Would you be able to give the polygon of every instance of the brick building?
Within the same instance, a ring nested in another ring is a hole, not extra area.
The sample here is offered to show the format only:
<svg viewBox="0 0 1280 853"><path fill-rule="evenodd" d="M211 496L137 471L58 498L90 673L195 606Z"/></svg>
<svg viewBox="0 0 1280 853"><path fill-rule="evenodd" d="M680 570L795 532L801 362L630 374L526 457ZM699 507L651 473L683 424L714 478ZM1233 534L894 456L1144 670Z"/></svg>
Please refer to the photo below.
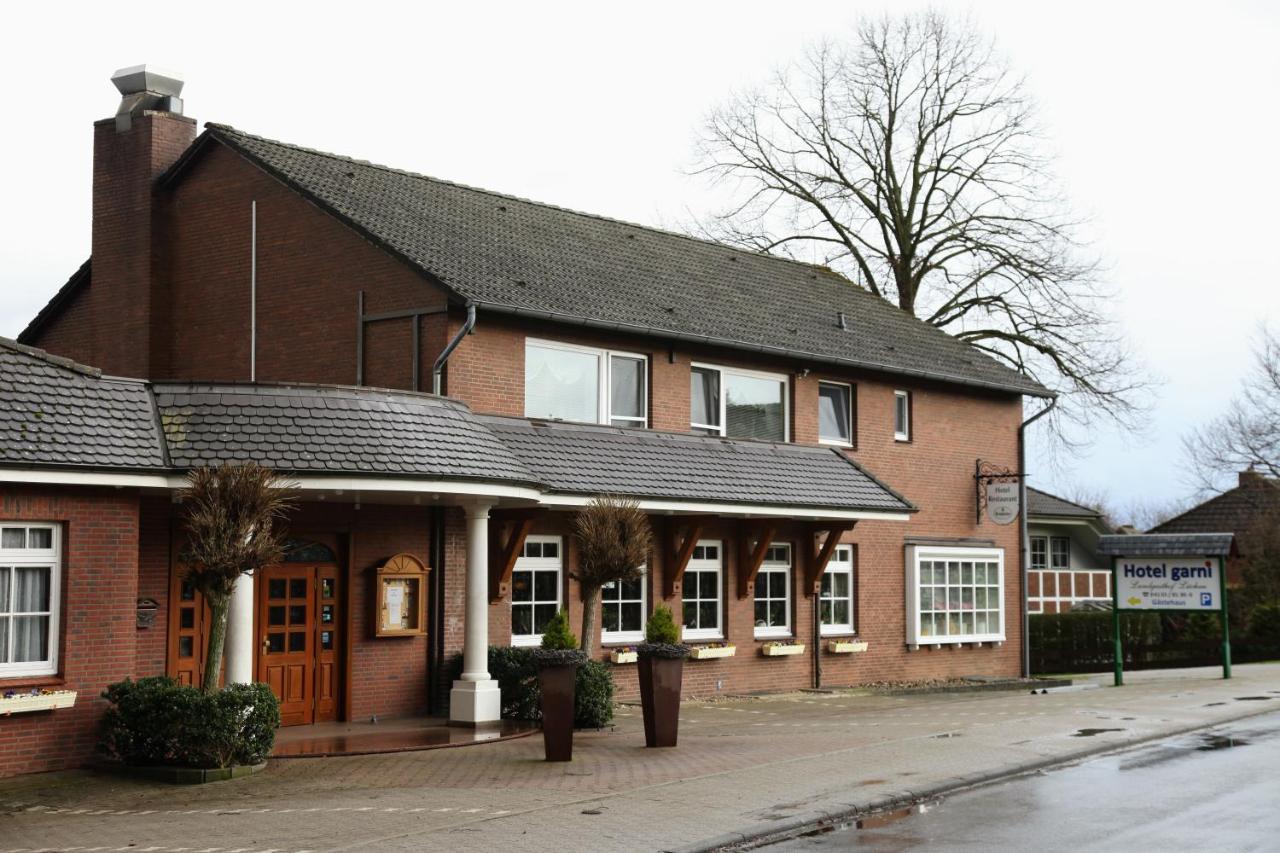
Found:
<svg viewBox="0 0 1280 853"><path fill-rule="evenodd" d="M1085 602L1111 602L1111 567L1107 559L1097 552L1100 537L1114 532L1098 510L1064 499L1041 490L1027 487L1028 560L1027 591L1028 610L1031 614L1066 612Z"/></svg>
<svg viewBox="0 0 1280 853"><path fill-rule="evenodd" d="M476 725L497 718L497 689L485 670L485 644L533 644L557 607L580 617L571 513L601 492L633 497L651 515L657 543L642 581L605 590L600 654L640 639L644 618L658 602L673 606L689 643L734 645L733 655L688 663L685 692L694 695L971 674L1018 675L1021 666L1024 583L1017 528L976 517L975 462L1016 469L1023 396L1049 396L1040 385L824 269L300 148L183 116L179 80L140 67L113 77L124 98L117 115L95 124L92 255L19 337L0 346L0 587L0 626L0 689L56 685L80 691L75 708L0 718L0 775L87 762L103 685L126 675L198 674L204 606L182 582L180 517L172 499L191 466L253 460L288 472L301 493L289 561L237 586L229 629L227 678L271 682L289 723L448 711L451 720ZM423 565L423 620L410 626L417 587L405 585L392 604L378 569ZM636 695L634 667L616 666L620 695ZM804 644L802 655L765 656L765 643ZM865 651L835 652L835 639L865 641ZM463 676L450 684L450 659L463 652ZM382 631L392 611L408 630Z"/></svg>

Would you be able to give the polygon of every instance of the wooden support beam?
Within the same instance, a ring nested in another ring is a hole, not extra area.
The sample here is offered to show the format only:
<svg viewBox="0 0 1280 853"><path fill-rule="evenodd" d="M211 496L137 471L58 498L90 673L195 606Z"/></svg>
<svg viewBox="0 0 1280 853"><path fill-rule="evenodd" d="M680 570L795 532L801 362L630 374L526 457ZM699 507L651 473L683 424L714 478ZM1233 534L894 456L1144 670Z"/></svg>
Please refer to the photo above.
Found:
<svg viewBox="0 0 1280 853"><path fill-rule="evenodd" d="M709 516L684 516L670 518L667 524L668 547L667 552L668 564L664 573L664 598L668 599L680 596L682 591L682 578L703 529L713 518Z"/></svg>
<svg viewBox="0 0 1280 853"><path fill-rule="evenodd" d="M805 581L806 595L819 595L821 586L821 580L826 568L843 533L853 529L855 522L851 521L839 522L814 522L809 527L809 531L806 535L805 547L806 569ZM821 545L817 544L816 537L825 531L826 536Z"/></svg>
<svg viewBox="0 0 1280 853"><path fill-rule="evenodd" d="M491 517L489 529L489 551L490 573L489 595L491 603L500 602L510 594L510 583L515 564L523 550L524 544L536 520L545 511L541 510L510 510L506 511L495 511Z"/></svg>
<svg viewBox="0 0 1280 853"><path fill-rule="evenodd" d="M740 547L740 559L738 569L739 584L738 597L742 599L753 597L755 580L777 529L776 522L762 521L754 524L744 524L742 528Z"/></svg>

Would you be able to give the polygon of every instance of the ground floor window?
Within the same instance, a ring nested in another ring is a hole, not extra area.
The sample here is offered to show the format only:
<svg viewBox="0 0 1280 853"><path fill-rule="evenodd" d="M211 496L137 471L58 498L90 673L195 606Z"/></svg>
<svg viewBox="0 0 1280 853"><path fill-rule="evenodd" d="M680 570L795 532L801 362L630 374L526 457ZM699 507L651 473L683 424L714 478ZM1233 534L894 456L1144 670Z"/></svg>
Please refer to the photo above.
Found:
<svg viewBox="0 0 1280 853"><path fill-rule="evenodd" d="M60 595L60 546L59 527L51 524L0 525L0 677L12 677L55 674L57 670L59 601Z"/></svg>
<svg viewBox="0 0 1280 853"><path fill-rule="evenodd" d="M683 639L688 640L722 639L723 635L722 618L722 585L723 567L721 542L712 540L701 540L696 545L683 576L682 589L683 619Z"/></svg>
<svg viewBox="0 0 1280 853"><path fill-rule="evenodd" d="M1004 639L1003 612L1003 550L976 548L932 548L911 545L907 550L907 574L908 644L1000 641Z"/></svg>
<svg viewBox="0 0 1280 853"><path fill-rule="evenodd" d="M822 634L849 634L855 632L854 609L853 547L849 545L840 545L835 548L822 578L819 599Z"/></svg>
<svg viewBox="0 0 1280 853"><path fill-rule="evenodd" d="M602 642L609 643L639 642L644 639L645 604L646 600L645 590L647 577L643 576L634 580L625 582L614 581L602 587Z"/></svg>
<svg viewBox="0 0 1280 853"><path fill-rule="evenodd" d="M563 545L560 536L531 535L526 538L523 550L513 570L511 585L512 645L540 645L545 627L562 606Z"/></svg>
<svg viewBox="0 0 1280 853"><path fill-rule="evenodd" d="M791 546L785 543L773 543L768 548L763 562L757 574L754 586L754 616L755 634L756 638L787 637L791 635L790 617L791 563Z"/></svg>

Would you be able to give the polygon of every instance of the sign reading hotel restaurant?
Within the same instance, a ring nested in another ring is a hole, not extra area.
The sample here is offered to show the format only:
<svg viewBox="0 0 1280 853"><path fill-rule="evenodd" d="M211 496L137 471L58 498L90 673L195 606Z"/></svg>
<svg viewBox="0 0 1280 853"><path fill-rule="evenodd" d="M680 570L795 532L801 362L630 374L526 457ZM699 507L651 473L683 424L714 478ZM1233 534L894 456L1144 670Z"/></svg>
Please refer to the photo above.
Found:
<svg viewBox="0 0 1280 853"><path fill-rule="evenodd" d="M1118 610L1139 610L1218 611L1222 609L1221 594L1222 590L1221 567L1218 560L1204 557L1122 557L1115 560L1115 599Z"/></svg>
<svg viewBox="0 0 1280 853"><path fill-rule="evenodd" d="M986 493L987 514L991 521L997 524L1004 525L1010 524L1017 518L1019 511L1019 482L1011 482L989 481L985 484Z"/></svg>

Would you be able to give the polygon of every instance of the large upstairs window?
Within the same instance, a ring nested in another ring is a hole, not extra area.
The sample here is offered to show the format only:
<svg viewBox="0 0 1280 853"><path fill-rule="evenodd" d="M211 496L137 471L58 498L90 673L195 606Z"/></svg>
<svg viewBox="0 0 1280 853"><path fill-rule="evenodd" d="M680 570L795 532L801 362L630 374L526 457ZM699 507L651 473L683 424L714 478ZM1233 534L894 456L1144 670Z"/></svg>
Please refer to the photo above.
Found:
<svg viewBox="0 0 1280 853"><path fill-rule="evenodd" d="M525 413L527 417L635 427L647 427L647 358L642 355L530 339L525 342Z"/></svg>
<svg viewBox="0 0 1280 853"><path fill-rule="evenodd" d="M694 364L691 371L691 427L695 432L732 438L755 439L781 442L788 440L788 380L785 375L765 373L698 364Z"/></svg>

